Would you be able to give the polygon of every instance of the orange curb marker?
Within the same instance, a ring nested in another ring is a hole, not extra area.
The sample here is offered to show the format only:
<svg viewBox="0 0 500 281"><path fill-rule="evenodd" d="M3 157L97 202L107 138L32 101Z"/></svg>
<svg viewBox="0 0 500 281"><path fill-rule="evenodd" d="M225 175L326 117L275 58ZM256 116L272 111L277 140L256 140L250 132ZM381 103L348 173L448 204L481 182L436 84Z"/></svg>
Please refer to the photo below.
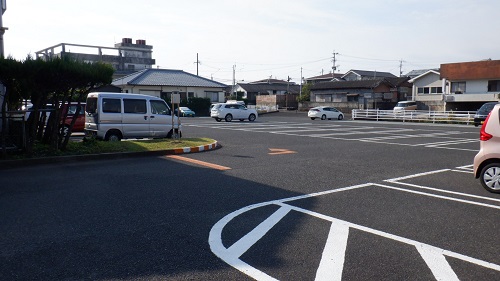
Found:
<svg viewBox="0 0 500 281"><path fill-rule="evenodd" d="M286 149L269 148L270 151L272 151L267 154L272 155L289 154L293 154L298 152Z"/></svg>
<svg viewBox="0 0 500 281"><path fill-rule="evenodd" d="M198 165L203 166L214 169L223 171L226 170L231 170L231 168L215 164L202 161L189 158L177 155L170 155L165 157L170 158Z"/></svg>

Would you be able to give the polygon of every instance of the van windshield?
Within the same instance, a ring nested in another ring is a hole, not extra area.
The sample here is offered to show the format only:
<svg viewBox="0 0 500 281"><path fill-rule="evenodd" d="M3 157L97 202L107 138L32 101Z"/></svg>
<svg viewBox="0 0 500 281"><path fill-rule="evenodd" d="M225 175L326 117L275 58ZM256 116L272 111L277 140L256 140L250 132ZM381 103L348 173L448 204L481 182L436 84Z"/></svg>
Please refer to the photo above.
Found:
<svg viewBox="0 0 500 281"><path fill-rule="evenodd" d="M98 112L97 109L97 98L91 97L89 98L87 98L86 105L86 112L90 113L95 114Z"/></svg>

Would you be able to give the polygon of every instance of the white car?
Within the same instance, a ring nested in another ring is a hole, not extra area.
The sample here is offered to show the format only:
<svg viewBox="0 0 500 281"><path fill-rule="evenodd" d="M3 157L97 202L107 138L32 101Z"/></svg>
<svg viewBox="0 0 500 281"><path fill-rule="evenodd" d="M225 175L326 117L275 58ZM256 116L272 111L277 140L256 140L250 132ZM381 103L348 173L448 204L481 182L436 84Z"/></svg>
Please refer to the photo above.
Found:
<svg viewBox="0 0 500 281"><path fill-rule="evenodd" d="M220 103L213 106L211 110L211 117L215 119L218 123L219 122L224 119L226 122L230 122L235 119L238 120L243 121L246 119L251 122L255 121L258 116L256 109L251 109L247 108L243 105L236 103Z"/></svg>
<svg viewBox="0 0 500 281"><path fill-rule="evenodd" d="M314 119L319 118L322 120L329 119L327 120L335 119L342 120L344 117L343 113L337 109L333 107L323 106L319 106L321 107L317 107L311 108L308 112L308 117L312 118L310 119L312 120L316 120Z"/></svg>

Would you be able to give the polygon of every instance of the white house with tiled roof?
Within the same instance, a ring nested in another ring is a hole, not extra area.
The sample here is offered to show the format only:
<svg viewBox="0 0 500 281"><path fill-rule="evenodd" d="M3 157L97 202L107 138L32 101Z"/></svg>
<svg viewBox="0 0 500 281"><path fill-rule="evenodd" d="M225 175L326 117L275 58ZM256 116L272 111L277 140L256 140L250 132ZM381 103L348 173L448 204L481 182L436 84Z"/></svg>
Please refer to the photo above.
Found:
<svg viewBox="0 0 500 281"><path fill-rule="evenodd" d="M166 100L170 100L171 94L180 94L182 99L188 99L193 97L208 98L213 102L224 102L224 90L227 85L179 70L163 69L145 69L134 73L114 80L111 84L118 87L125 93L133 93L150 95L160 97Z"/></svg>

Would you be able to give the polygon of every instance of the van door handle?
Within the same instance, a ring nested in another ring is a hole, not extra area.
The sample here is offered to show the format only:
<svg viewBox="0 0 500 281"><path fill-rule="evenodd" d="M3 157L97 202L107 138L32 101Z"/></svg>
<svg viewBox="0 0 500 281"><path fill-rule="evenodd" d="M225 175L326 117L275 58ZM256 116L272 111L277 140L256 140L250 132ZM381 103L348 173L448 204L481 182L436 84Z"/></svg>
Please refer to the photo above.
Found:
<svg viewBox="0 0 500 281"><path fill-rule="evenodd" d="M154 119L156 117L154 116L150 116L151 119Z"/></svg>

